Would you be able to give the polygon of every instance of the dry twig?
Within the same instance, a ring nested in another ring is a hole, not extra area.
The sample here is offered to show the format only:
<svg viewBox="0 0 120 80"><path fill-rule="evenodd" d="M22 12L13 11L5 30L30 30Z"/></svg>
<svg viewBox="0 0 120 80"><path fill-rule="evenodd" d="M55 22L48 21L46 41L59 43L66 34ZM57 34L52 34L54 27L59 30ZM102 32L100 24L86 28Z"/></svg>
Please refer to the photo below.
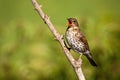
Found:
<svg viewBox="0 0 120 80"><path fill-rule="evenodd" d="M66 56L69 61L73 67L76 73L79 80L85 80L85 78L82 71L81 67L82 61L80 57L78 61L75 60L67 48L64 43L64 39L62 34L61 36L56 30L50 20L48 16L45 14L44 13L41 8L42 6L37 3L36 0L32 0L33 5L35 9L43 20L47 25L50 30L53 34L55 38L56 39L57 39L60 44L61 45Z"/></svg>

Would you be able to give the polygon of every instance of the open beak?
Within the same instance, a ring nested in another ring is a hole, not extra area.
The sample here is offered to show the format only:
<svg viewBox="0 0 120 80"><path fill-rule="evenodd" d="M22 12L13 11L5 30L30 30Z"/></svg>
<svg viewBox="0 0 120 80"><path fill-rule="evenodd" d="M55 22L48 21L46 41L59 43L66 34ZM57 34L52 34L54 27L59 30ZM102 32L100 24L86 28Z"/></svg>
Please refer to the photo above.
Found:
<svg viewBox="0 0 120 80"><path fill-rule="evenodd" d="M71 24L68 20L67 25L67 26L71 26Z"/></svg>
<svg viewBox="0 0 120 80"><path fill-rule="evenodd" d="M68 20L67 25L66 23L67 26L71 26L72 22L71 24L69 17L67 20Z"/></svg>

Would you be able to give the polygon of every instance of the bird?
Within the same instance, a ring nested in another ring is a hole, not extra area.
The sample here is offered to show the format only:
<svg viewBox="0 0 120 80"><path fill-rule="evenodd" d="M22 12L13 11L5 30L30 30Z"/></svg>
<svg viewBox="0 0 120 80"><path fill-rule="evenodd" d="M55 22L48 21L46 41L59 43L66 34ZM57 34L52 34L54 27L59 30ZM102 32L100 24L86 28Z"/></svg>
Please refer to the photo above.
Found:
<svg viewBox="0 0 120 80"><path fill-rule="evenodd" d="M66 47L70 50L71 49L75 52L79 53L81 55L85 55L91 64L93 66L97 67L97 65L95 61L93 60L92 55L90 51L88 43L85 36L84 35L79 27L79 26L78 22L76 18L69 18L66 20L68 20L67 24L67 28L65 34L66 41L69 47Z"/></svg>

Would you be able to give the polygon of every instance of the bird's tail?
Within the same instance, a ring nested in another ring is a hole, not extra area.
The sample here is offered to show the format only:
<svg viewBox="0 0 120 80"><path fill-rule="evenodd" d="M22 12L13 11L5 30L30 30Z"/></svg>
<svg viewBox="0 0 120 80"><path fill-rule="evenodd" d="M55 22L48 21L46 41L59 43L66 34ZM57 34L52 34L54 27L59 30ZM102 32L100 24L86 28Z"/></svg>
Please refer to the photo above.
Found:
<svg viewBox="0 0 120 80"><path fill-rule="evenodd" d="M91 64L92 65L96 67L97 67L97 65L93 59L92 58L91 54L85 54L85 55Z"/></svg>

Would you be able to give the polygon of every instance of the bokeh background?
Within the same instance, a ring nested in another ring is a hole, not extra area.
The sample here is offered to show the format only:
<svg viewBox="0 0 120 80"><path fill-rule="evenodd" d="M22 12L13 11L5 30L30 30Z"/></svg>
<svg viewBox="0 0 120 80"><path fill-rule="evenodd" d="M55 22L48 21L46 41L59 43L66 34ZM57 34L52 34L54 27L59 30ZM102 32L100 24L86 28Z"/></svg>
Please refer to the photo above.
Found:
<svg viewBox="0 0 120 80"><path fill-rule="evenodd" d="M59 43L55 41L53 36L47 27L41 19L38 14L34 9L33 4L32 6L31 0L0 0L0 80L77 80L77 78L72 67L66 58ZM64 34L67 27L66 24L67 20L66 19L70 17L74 17L77 18L81 26L80 26L85 35L87 39L92 53L94 58L98 65L98 67L96 68L91 66L88 61L84 56L82 57L83 61L82 68L85 76L87 80L120 80L120 24L120 0L36 0L43 6L42 8L45 13L50 16L50 18L55 27L58 31L59 33ZM73 55L77 60L78 57L80 55L71 51Z"/></svg>

